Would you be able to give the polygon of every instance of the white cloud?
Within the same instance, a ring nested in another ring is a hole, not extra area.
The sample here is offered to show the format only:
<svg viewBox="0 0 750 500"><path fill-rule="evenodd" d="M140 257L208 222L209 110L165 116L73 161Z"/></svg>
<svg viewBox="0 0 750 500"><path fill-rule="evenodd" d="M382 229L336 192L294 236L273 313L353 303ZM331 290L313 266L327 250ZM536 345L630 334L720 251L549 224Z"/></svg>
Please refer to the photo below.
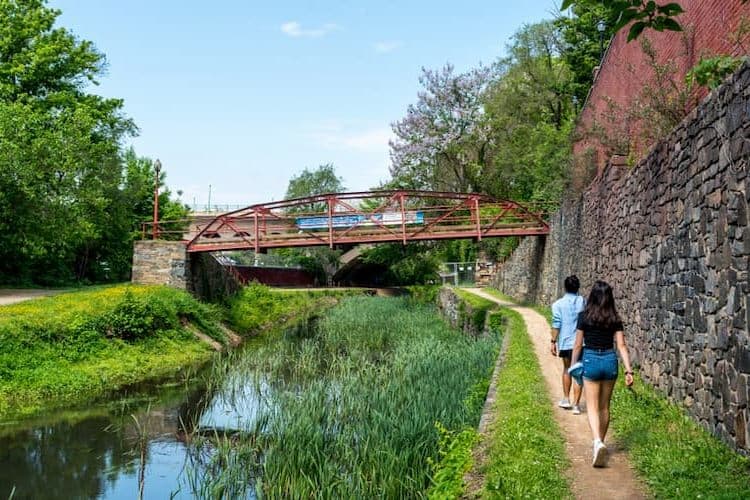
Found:
<svg viewBox="0 0 750 500"><path fill-rule="evenodd" d="M392 135L391 129L387 127L381 127L368 129L355 132L348 132L337 126L326 124L318 131L310 135L313 141L328 149L345 150L351 150L361 152L379 153L388 151L388 142Z"/></svg>
<svg viewBox="0 0 750 500"><path fill-rule="evenodd" d="M375 52L383 54L384 53L388 53L393 51L402 46L401 42L397 41L380 41L373 44L373 48Z"/></svg>
<svg viewBox="0 0 750 500"><path fill-rule="evenodd" d="M332 23L328 23L316 28L303 28L299 22L295 21L289 21L281 25L281 31L285 34L291 37L310 37L312 38L324 36L340 28L338 25Z"/></svg>

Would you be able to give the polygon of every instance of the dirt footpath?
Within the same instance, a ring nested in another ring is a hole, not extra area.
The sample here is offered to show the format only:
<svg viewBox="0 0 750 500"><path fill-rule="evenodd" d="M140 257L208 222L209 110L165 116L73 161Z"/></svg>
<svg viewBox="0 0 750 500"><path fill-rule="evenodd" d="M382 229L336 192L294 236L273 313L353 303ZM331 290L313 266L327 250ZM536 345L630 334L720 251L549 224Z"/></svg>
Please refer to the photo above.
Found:
<svg viewBox="0 0 750 500"><path fill-rule="evenodd" d="M522 315L533 343L547 386L550 403L554 408L554 414L563 432L568 456L571 466L568 473L572 491L577 499L646 499L645 489L635 477L625 453L611 437L611 429L606 439L609 455L608 467L594 469L591 464L592 460L592 437L585 412L580 415L573 415L570 410L564 410L556 406L562 395L561 378L562 362L550 354L550 326L544 317L532 309L504 302L478 289L466 289L479 296L514 309ZM585 401L582 397L582 402L585 411Z"/></svg>
<svg viewBox="0 0 750 500"><path fill-rule="evenodd" d="M0 306L11 304L40 297L52 295L63 292L65 290L54 290L32 289L0 289Z"/></svg>

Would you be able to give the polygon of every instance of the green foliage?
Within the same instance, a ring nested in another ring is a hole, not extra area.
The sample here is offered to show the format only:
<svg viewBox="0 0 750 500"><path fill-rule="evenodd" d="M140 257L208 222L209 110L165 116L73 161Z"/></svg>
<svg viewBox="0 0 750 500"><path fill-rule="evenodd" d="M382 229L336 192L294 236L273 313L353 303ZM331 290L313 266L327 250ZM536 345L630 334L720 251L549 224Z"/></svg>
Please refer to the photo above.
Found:
<svg viewBox="0 0 750 500"><path fill-rule="evenodd" d="M457 432L452 432L442 426L439 421L435 425L440 436L439 445L440 462L430 462L433 469L433 484L427 492L427 498L434 499L459 498L464 491L463 477L472 467L472 449L479 440L479 436L476 430L472 428L467 428Z"/></svg>
<svg viewBox="0 0 750 500"><path fill-rule="evenodd" d="M169 314L167 308L159 308L157 303L135 297L129 290L117 304L114 309L103 314L98 318L96 330L103 333L107 337L114 337L130 341L146 338L155 334L160 330L174 328L179 325L173 321L178 317Z"/></svg>
<svg viewBox="0 0 750 500"><path fill-rule="evenodd" d="M712 89L717 87L731 74L740 66L745 59L726 55L719 55L711 57L702 57L699 61L686 75L686 80L689 85L694 82Z"/></svg>
<svg viewBox="0 0 750 500"><path fill-rule="evenodd" d="M14 283L57 284L122 280L129 277L134 226L151 214L137 208L153 196L153 173L146 183L148 188L134 197L130 175L123 176L122 141L138 131L133 122L123 114L121 100L102 97L87 91L106 68L106 59L89 41L81 40L65 28L54 26L60 11L48 8L44 0L2 0L0 4L0 181L0 281ZM164 193L165 208L169 208L169 195Z"/></svg>
<svg viewBox="0 0 750 500"><path fill-rule="evenodd" d="M459 323L464 324L468 322L473 328L475 332L483 332L489 311L497 307L495 303L471 293L460 289L454 289L455 293L462 299L459 305Z"/></svg>
<svg viewBox="0 0 750 500"><path fill-rule="evenodd" d="M674 31L682 31L682 26L673 18L684 11L679 3L669 3L662 5L652 0L603 0L602 3L611 6L617 20L613 30L617 31L630 24L628 35L628 42L638 38L645 29L649 28L659 31L669 30ZM588 3L587 0L563 0L561 10L584 3Z"/></svg>
<svg viewBox="0 0 750 500"><path fill-rule="evenodd" d="M409 292L410 299L417 303L427 305L435 305L437 302L438 294L440 289L439 285L415 285L406 287Z"/></svg>
<svg viewBox="0 0 750 500"><path fill-rule="evenodd" d="M294 199L344 191L343 180L336 175L334 164L329 163L321 165L316 169L312 170L305 168L299 175L292 177L289 181L285 197L287 199ZM292 211L317 212L324 212L327 208L326 201L321 201L295 207Z"/></svg>
<svg viewBox="0 0 750 500"><path fill-rule="evenodd" d="M509 56L500 62L503 69L502 75L488 86L484 99L486 118L494 132L495 153L492 169L487 170L482 190L499 198L520 201L542 201L555 203L559 201L568 174L574 111L571 99L575 91L574 76L562 56L563 41L560 30L551 22L543 22L524 27L515 34L508 48Z"/></svg>
<svg viewBox="0 0 750 500"><path fill-rule="evenodd" d="M699 426L680 409L637 378L633 390L627 390L620 376L612 400L612 426L616 436L628 450L632 464L657 498L750 498L750 460L735 453Z"/></svg>
<svg viewBox="0 0 750 500"><path fill-rule="evenodd" d="M336 290L315 292L309 291L276 291L264 285L254 283L245 287L229 301L228 320L233 329L243 335L255 334L272 325L277 325L295 316L302 316L326 304L332 304L332 299L350 293Z"/></svg>
<svg viewBox="0 0 750 500"><path fill-rule="evenodd" d="M83 402L108 394L122 387L151 378L173 375L184 368L207 360L211 355L210 349L181 326L183 322L192 322L205 333L222 342L226 340L217 323L219 315L216 310L201 304L186 293L164 287L122 285L92 290L68 293L0 308L0 403L0 417L34 413L42 409Z"/></svg>
<svg viewBox="0 0 750 500"><path fill-rule="evenodd" d="M257 467L262 467L256 487L263 498L409 498L422 496L432 480L431 464L439 457L440 436L435 427L437 421L451 434L478 425L478 405L461 403L478 399L471 396L488 377L497 354L498 337L471 339L447 327L432 307L420 306L404 298L348 297L320 318L312 336L283 336L272 345L262 346L246 359L246 371L256 374L259 385L272 381L273 391L264 391L258 423L233 448L244 460L235 461L227 455L220 473L200 484L200 491L212 491L214 487Z"/></svg>
<svg viewBox="0 0 750 500"><path fill-rule="evenodd" d="M594 68L600 65L603 54L615 32L614 28L619 14L613 7L611 3L598 0L579 0L572 7L572 16L560 16L553 21L560 30L564 44L562 51L562 56L573 75L572 92L578 103L583 104L593 81ZM601 27L605 28L603 32L598 31Z"/></svg>
<svg viewBox="0 0 750 500"><path fill-rule="evenodd" d="M565 476L567 463L563 437L555 421L541 370L522 318L518 313L509 309L501 309L501 313L492 316L492 322L504 321L507 325L506 334L509 338L501 374L498 381L497 391L500 396L494 406L496 417L489 432L489 461L484 470L486 478L485 491L488 496L507 498L573 498Z"/></svg>
<svg viewBox="0 0 750 500"><path fill-rule="evenodd" d="M407 285L437 283L440 279L438 273L440 261L435 251L435 246L428 243L411 243L406 245L398 244L380 244L365 251L361 258L364 263L381 265L389 270L382 279L382 285Z"/></svg>

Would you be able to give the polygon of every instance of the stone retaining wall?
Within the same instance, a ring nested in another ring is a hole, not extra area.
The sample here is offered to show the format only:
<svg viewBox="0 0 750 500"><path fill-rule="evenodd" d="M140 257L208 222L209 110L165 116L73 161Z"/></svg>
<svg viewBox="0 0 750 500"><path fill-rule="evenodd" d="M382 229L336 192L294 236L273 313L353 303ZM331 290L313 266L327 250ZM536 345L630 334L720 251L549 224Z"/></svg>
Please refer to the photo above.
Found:
<svg viewBox="0 0 750 500"><path fill-rule="evenodd" d="M701 425L741 452L750 452L750 284L748 280L750 253L750 227L747 220L750 195L750 68L746 63L729 81L713 92L661 143L632 170L613 161L578 200L568 201L552 221L552 234L545 238L527 238L495 277L494 284L505 293L521 300L550 304L562 291L562 281L567 274L578 274L585 294L595 279L604 279L614 286L630 349L644 379L677 403L682 404Z"/></svg>
<svg viewBox="0 0 750 500"><path fill-rule="evenodd" d="M469 303L465 301L456 293L454 289L447 287L442 287L438 294L438 308L443 316L452 327L459 329L466 334L476 337L487 334L488 323L486 313L482 315L481 321L476 321L475 316L476 312Z"/></svg>

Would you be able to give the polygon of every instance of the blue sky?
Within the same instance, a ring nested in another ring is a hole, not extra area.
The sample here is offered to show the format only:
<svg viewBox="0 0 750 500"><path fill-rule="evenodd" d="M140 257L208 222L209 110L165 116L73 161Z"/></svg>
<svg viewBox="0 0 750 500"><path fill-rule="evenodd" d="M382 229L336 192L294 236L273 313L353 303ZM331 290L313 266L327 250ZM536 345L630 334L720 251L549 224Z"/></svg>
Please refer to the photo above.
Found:
<svg viewBox="0 0 750 500"><path fill-rule="evenodd" d="M450 61L460 72L502 56L509 38L521 25L551 18L560 0L368 1L259 1L50 0L48 5L63 11L58 23L72 30L80 38L91 40L107 57L109 69L94 92L125 99L125 112L136 121L141 133L131 141L139 155L160 159L167 173L167 183L173 191L183 190L183 202L206 204L210 184L212 203L250 204L282 199L290 178L306 168L332 162L348 190L365 190L388 178L390 124L402 118L408 105L416 100L422 67L437 68Z"/></svg>

